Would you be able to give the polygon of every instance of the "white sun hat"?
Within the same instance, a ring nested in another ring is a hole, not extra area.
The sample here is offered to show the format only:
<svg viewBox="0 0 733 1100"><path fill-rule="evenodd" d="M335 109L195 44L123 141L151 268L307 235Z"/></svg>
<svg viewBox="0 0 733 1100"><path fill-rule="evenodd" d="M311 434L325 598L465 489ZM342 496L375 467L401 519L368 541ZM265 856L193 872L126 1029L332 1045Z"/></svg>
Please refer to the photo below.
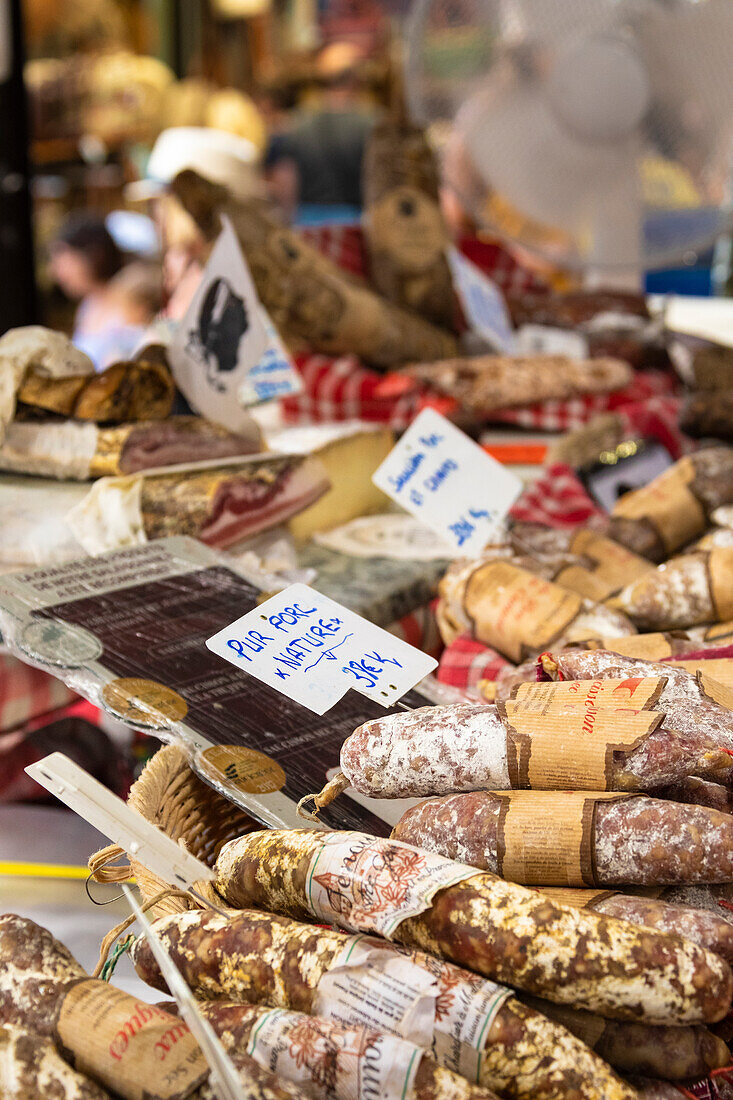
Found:
<svg viewBox="0 0 733 1100"><path fill-rule="evenodd" d="M146 178L128 185L124 193L130 201L141 201L157 196L182 170L191 169L210 181L224 186L237 198L250 198L260 194L262 185L259 170L259 152L254 143L243 137L221 130L203 127L174 127L162 131L154 145L147 165Z"/></svg>

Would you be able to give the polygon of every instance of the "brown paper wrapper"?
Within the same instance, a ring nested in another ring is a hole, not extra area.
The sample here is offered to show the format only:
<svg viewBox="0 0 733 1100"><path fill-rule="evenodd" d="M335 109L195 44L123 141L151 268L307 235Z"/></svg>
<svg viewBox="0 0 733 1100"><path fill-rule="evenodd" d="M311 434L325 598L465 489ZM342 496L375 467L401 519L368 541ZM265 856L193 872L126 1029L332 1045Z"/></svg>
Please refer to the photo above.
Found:
<svg viewBox="0 0 733 1100"><path fill-rule="evenodd" d="M711 595L717 619L724 622L733 618L733 548L717 548L710 552L708 560L708 567Z"/></svg>
<svg viewBox="0 0 733 1100"><path fill-rule="evenodd" d="M527 885L580 887L597 885L593 844L595 808L598 802L629 798L627 794L529 791L490 792L503 803L500 813L498 847L499 874L505 879Z"/></svg>
<svg viewBox="0 0 733 1100"><path fill-rule="evenodd" d="M591 707L582 712L540 714L523 712L510 702L505 706L509 720L508 741L508 761L511 785L516 789L547 790L578 790L605 791L614 789L613 752L618 751L629 752L637 748L662 721L664 715L650 710L637 712Z"/></svg>
<svg viewBox="0 0 733 1100"><path fill-rule="evenodd" d="M656 662L672 655L674 650L667 634L658 633L631 635L619 638L604 638L600 647L630 658L646 660Z"/></svg>
<svg viewBox="0 0 733 1100"><path fill-rule="evenodd" d="M697 671L697 680L704 694L712 700L720 705L729 709L733 710L733 689L730 685L721 683L706 671Z"/></svg>
<svg viewBox="0 0 733 1100"><path fill-rule="evenodd" d="M613 540L589 530L581 530L573 539L569 548L570 552L590 558L596 565L592 574L599 590L603 588L605 595L596 597L590 595L600 602L617 592L622 588L654 569L652 564Z"/></svg>
<svg viewBox="0 0 733 1100"><path fill-rule="evenodd" d="M727 640L733 637L733 620L724 622L714 624L707 629L704 636L704 641L706 642Z"/></svg>
<svg viewBox="0 0 733 1100"><path fill-rule="evenodd" d="M541 891L557 903L579 908L592 908L594 904L620 893L616 890L590 889L577 889L557 887L543 887Z"/></svg>
<svg viewBox="0 0 733 1100"><path fill-rule="evenodd" d="M581 566L571 565L560 571L554 578L555 583L565 588L597 603L601 603L609 597L616 589L612 587L595 573Z"/></svg>
<svg viewBox="0 0 733 1100"><path fill-rule="evenodd" d="M695 675L703 675L707 679L733 690L733 658L712 658L714 659L690 660L682 660L669 662L672 666L680 668Z"/></svg>
<svg viewBox="0 0 733 1100"><path fill-rule="evenodd" d="M521 709L529 713L544 714L564 712L575 710L585 711L593 707L632 711L651 710L659 699L666 683L666 677L646 677L614 680L584 680L536 683L532 682L521 683L514 688L506 705L506 714L510 713L510 703L514 703L513 714Z"/></svg>
<svg viewBox="0 0 733 1100"><path fill-rule="evenodd" d="M583 607L581 597L503 561L495 561L480 565L470 576L464 589L463 606L466 614L473 625L473 632L476 639L498 650L518 664L529 652L549 647L567 628Z"/></svg>
<svg viewBox="0 0 733 1100"><path fill-rule="evenodd" d="M62 1000L55 1024L55 1037L61 1053L76 1069L93 1077L126 1100L184 1100L208 1078L209 1068L203 1053L184 1022L155 1007L138 1001L130 995L94 978L76 983Z"/></svg>
<svg viewBox="0 0 733 1100"><path fill-rule="evenodd" d="M645 487L626 494L618 501L612 512L612 516L635 520L647 520L652 524L669 554L704 531L706 524L704 509L690 488L695 476L695 469L689 457L685 457Z"/></svg>

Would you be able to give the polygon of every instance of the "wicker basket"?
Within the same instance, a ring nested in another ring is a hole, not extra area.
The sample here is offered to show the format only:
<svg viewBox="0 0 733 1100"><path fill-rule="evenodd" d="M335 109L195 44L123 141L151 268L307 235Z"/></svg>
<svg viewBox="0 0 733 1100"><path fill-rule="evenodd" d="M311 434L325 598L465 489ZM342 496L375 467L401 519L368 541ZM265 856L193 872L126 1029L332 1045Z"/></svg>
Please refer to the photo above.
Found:
<svg viewBox="0 0 733 1100"><path fill-rule="evenodd" d="M221 848L230 840L262 826L202 781L190 768L184 751L173 745L162 748L152 757L130 791L128 804L150 822L154 824L207 865L213 866ZM119 859L124 853L117 846L111 846L91 856L89 864L93 879L100 882L123 881L134 875L145 903L167 889L169 885L132 857L128 865L109 866L111 861ZM149 910L153 918L202 907L192 896L180 894L163 898ZM197 883L197 890L205 897L215 898L210 882ZM221 899L216 896L216 904L222 909Z"/></svg>

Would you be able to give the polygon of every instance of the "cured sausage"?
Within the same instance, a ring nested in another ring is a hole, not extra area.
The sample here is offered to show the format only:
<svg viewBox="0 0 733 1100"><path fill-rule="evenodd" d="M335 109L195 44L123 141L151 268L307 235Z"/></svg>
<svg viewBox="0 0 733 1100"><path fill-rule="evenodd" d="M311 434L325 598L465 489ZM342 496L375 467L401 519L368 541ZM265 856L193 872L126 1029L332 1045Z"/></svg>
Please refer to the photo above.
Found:
<svg viewBox="0 0 733 1100"><path fill-rule="evenodd" d="M704 532L709 516L720 505L733 503L733 447L711 447L684 457L644 487L623 495L615 506L609 524L608 535L638 554L656 562L662 561L688 542Z"/></svg>
<svg viewBox="0 0 733 1100"><path fill-rule="evenodd" d="M710 1071L730 1064L730 1052L725 1042L703 1027L655 1027L644 1024L605 1020L583 1011L550 1004L540 999L524 995L521 999L565 1027L609 1064L624 1074L637 1074L650 1075L667 1080L681 1080L707 1075Z"/></svg>
<svg viewBox="0 0 733 1100"><path fill-rule="evenodd" d="M478 788L503 789L540 786L550 789L584 785L585 758L578 753L579 743L587 739L589 728L599 739L598 754L608 790L648 790L701 772L725 779L731 774L731 757L712 746L702 755L699 743L660 724L662 716L654 711L627 717L611 709L603 713L593 709L592 700L586 709L543 720L533 715L523 727L521 719L503 718L497 708L487 705L463 703L421 708L375 718L358 727L341 748L340 763L344 781L363 794L379 798L411 797L470 791ZM626 717L635 746L623 751L620 724ZM558 736L550 742L540 735L548 735L551 720L558 726ZM320 809L328 800L325 790L315 801ZM605 729L609 747L602 746ZM532 767L523 758L529 751Z"/></svg>
<svg viewBox="0 0 733 1100"><path fill-rule="evenodd" d="M243 1062L246 1068L252 1056L265 1069L294 1084L313 1100L401 1100L406 1096L416 1100L497 1100L496 1094L437 1065L427 1053L406 1040L363 1027L352 1027L302 1013L235 1004L208 1002L201 1004L201 1010L239 1069Z"/></svg>
<svg viewBox="0 0 733 1100"><path fill-rule="evenodd" d="M719 955L729 962L733 962L733 926L721 916L714 912L707 912L691 905L674 904L655 898L637 896L605 890L572 890L564 888L541 888L543 892L562 904L576 905L664 933L682 936Z"/></svg>
<svg viewBox="0 0 733 1100"><path fill-rule="evenodd" d="M62 1060L51 1040L25 1029L10 1025L0 1026L0 1095L5 1100L89 1100L112 1100L110 1094L88 1078L73 1069Z"/></svg>
<svg viewBox="0 0 733 1100"><path fill-rule="evenodd" d="M439 586L441 627L447 645L459 634L466 633L500 652L513 662L519 663L528 656L550 646L635 633L635 629L627 617L503 559L497 559L493 554L484 559L456 562L448 569Z"/></svg>
<svg viewBox="0 0 733 1100"><path fill-rule="evenodd" d="M167 1071L179 1086L180 1097L194 1097L198 1100L216 1100L216 1092L208 1086L209 1066L185 1024L174 1016L88 976L70 953L45 929L17 915L0 916L0 1025L12 1024L31 1032L35 1041L53 1043L72 1067L78 1061L89 1075L125 1100L146 1100L153 1095L149 1085L160 1067L161 1050L165 1052ZM303 1092L282 1083L250 1060L242 1060L238 1066L248 1100L303 1100Z"/></svg>
<svg viewBox="0 0 733 1100"><path fill-rule="evenodd" d="M207 911L192 911L158 919L154 928L197 998L261 1004L315 1014L349 1024L365 1022L427 1046L436 1062L506 1096L520 1100L558 1100L571 1096L580 1100L599 1100L619 1096L619 1084L601 1060L559 1026L517 1000L509 991L465 970L417 951L404 952L383 941L318 928L266 913L245 910L229 918ZM132 958L140 978L163 992L167 987L144 936L133 945ZM410 1009L418 996L438 997L429 1036L417 1026ZM366 1001L383 1008L363 1008ZM488 1030L482 1024L490 1019Z"/></svg>
<svg viewBox="0 0 733 1100"><path fill-rule="evenodd" d="M642 796L604 801L602 796L535 791L531 792L474 792L429 799L406 811L392 832L395 838L516 881L540 885L655 885L733 882L733 818L703 807L678 804ZM527 832L530 821L535 823L531 833Z"/></svg>
<svg viewBox="0 0 733 1100"><path fill-rule="evenodd" d="M627 615L639 629L652 632L680 629L718 621L727 621L733 613L733 546L678 556L659 566L657 570L631 582L612 601L613 606Z"/></svg>
<svg viewBox="0 0 733 1100"><path fill-rule="evenodd" d="M540 671L550 678L559 680L596 679L600 680L639 677L666 676L666 683L656 705L665 713L667 724L677 731L699 739L701 746L707 747L712 741L721 747L733 749L733 714L730 709L717 703L705 691L704 682L686 670L676 668L668 664L623 657L606 650L583 651L572 649L543 654L539 662Z"/></svg>
<svg viewBox="0 0 733 1100"><path fill-rule="evenodd" d="M677 802L706 806L724 813L733 814L733 790L722 784L691 776L666 788L652 792L656 797L667 798Z"/></svg>
<svg viewBox="0 0 733 1100"><path fill-rule="evenodd" d="M729 1010L733 977L725 961L682 939L639 929L625 922L556 904L534 892L403 844L365 834L273 830L247 834L224 846L216 863L216 886L229 905L241 908L253 905L303 919L317 918L353 931L376 932L400 943L432 953L488 977L561 1003L572 1004L611 1018L638 1019L663 1024L717 1021Z"/></svg>

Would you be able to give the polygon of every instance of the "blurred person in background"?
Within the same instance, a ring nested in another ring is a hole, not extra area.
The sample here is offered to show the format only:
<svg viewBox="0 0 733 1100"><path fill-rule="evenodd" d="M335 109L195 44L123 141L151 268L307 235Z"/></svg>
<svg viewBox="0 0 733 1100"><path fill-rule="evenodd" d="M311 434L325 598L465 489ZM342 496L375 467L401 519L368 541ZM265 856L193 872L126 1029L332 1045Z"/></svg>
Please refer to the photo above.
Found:
<svg viewBox="0 0 733 1100"><path fill-rule="evenodd" d="M149 203L159 234L163 268L164 320L177 321L183 317L199 283L211 247L192 218L168 189L168 184L183 170L192 169L207 180L225 187L236 199L264 198L264 185L257 146L251 140L225 131L203 127L171 127L160 134L149 157L145 178L127 186L125 194L128 201Z"/></svg>
<svg viewBox="0 0 733 1100"><path fill-rule="evenodd" d="M98 370L102 370L112 363L129 357L137 347L145 329L153 319L161 304L161 278L159 270L152 264L135 263L124 266L123 254L101 218L94 215L78 214L70 218L51 247L50 270L53 279L68 298L78 303L72 337L75 344L91 358Z"/></svg>
<svg viewBox="0 0 733 1100"><path fill-rule="evenodd" d="M366 109L360 100L361 86L358 72L363 54L358 46L345 42L334 42L322 50L316 65L316 76L322 92L316 103L303 107L296 113L294 122L287 130L272 139L265 161L268 184L271 196L291 219L297 210L307 220L309 207L344 207L356 215L362 206L361 170L366 141L374 123L373 113Z"/></svg>

